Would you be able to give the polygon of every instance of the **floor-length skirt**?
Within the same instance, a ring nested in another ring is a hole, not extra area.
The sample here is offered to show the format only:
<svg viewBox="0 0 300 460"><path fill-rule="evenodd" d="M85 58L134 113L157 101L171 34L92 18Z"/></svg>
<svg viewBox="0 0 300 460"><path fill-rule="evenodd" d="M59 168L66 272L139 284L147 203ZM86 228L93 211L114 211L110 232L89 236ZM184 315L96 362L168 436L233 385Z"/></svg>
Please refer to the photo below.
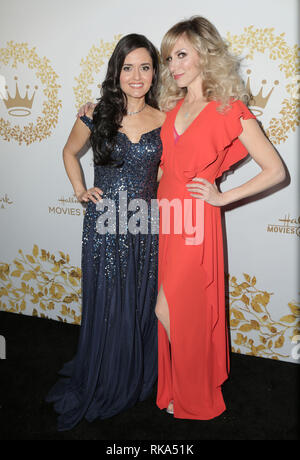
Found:
<svg viewBox="0 0 300 460"><path fill-rule="evenodd" d="M138 401L146 399L150 394L157 377L157 320L154 312L157 294L157 272L158 234L111 234L99 235L95 230L95 222L97 215L94 211L94 204L90 202L84 220L82 255L82 318L78 348L75 358L64 366L60 373L64 377L57 382L47 396L47 402L54 402L54 407L58 415L58 431L70 430L84 417L89 421L108 418L132 406Z"/></svg>

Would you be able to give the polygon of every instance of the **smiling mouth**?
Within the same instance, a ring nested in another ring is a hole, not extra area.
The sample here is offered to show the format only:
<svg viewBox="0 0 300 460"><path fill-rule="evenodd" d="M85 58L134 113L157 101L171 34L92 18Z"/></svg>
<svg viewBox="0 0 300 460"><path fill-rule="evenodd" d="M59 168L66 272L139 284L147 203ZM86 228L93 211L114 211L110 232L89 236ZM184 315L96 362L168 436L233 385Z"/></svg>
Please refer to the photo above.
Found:
<svg viewBox="0 0 300 460"><path fill-rule="evenodd" d="M135 89L138 89L143 87L144 86L143 83L135 83L137 84L131 83L133 84L129 84L129 86Z"/></svg>
<svg viewBox="0 0 300 460"><path fill-rule="evenodd" d="M177 75L173 75L173 78L176 80L182 77L184 74L175 74Z"/></svg>

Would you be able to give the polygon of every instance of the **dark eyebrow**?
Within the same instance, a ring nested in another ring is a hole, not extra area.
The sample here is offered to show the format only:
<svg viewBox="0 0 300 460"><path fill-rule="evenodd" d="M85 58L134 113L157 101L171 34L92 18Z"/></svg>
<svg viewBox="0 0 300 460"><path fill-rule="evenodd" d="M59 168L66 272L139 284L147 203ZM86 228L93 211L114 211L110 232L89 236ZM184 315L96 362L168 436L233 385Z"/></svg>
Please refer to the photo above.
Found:
<svg viewBox="0 0 300 460"><path fill-rule="evenodd" d="M141 63L140 65L144 66L145 65L153 65L149 62L145 62L147 63ZM133 64L128 64L124 63L123 66L126 66L124 65L129 66L133 66Z"/></svg>

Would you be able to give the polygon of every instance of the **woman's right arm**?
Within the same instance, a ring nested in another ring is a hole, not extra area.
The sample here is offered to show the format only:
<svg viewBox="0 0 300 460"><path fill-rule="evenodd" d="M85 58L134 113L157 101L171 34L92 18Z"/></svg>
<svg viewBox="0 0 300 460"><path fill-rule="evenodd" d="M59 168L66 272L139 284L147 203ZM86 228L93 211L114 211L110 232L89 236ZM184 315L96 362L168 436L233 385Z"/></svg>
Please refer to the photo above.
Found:
<svg viewBox="0 0 300 460"><path fill-rule="evenodd" d="M63 160L68 177L73 187L75 195L79 201L89 201L89 199L95 203L101 198L102 191L98 188L95 187L88 190L85 188L82 176L80 164L77 155L86 143L90 136L90 130L78 117L75 122L63 151ZM97 200L93 197L96 196Z"/></svg>

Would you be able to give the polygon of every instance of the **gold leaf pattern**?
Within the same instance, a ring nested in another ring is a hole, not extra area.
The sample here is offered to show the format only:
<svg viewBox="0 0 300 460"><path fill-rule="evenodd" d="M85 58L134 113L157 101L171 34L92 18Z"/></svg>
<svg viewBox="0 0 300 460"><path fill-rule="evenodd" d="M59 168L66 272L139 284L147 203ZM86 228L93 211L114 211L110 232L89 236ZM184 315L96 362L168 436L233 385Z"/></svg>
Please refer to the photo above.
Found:
<svg viewBox="0 0 300 460"><path fill-rule="evenodd" d="M0 310L22 314L27 314L44 318L53 318L53 311L56 312L56 320L76 324L81 324L81 272L80 268L70 265L70 256L62 251L58 251L58 257L34 244L32 254L26 254L20 249L19 254L11 264L0 262ZM230 328L233 343L232 350L234 352L275 359L287 359L288 355L279 352L289 339L290 343L293 337L300 335L300 304L294 300L288 302L285 315L278 321L272 318L270 311L270 303L273 293L258 289L256 277L244 274L244 281L238 282L238 277L228 275L229 287L228 291Z"/></svg>
<svg viewBox="0 0 300 460"><path fill-rule="evenodd" d="M30 306L35 305L31 312L31 316L38 316L44 318L48 318L48 313L56 309L60 309L60 315L56 317L61 321L70 322L74 324L80 324L81 320L81 272L80 268L69 265L70 257L59 250L60 258L57 259L54 255L43 249L40 251L37 245L33 246L32 254L24 254L20 248L18 258L15 259L12 264L0 263L0 299L5 296L6 302L0 300L0 310L17 313L23 313L30 314Z"/></svg>
<svg viewBox="0 0 300 460"><path fill-rule="evenodd" d="M282 348L287 340L300 333L300 308L299 303L293 301L288 303L288 307L292 314L285 315L278 321L274 320L269 310L269 303L273 294L266 291L260 290L255 286L257 282L256 277L251 277L247 274L243 274L246 281L238 284L237 277L228 275L229 285L229 291L227 294L229 301L229 309L230 329L234 344L244 348L247 352L246 354L276 359L280 359L289 358L289 356L278 352L278 349ZM233 345L232 349L234 352L241 353L241 348L236 349ZM290 336L286 337L289 332Z"/></svg>
<svg viewBox="0 0 300 460"><path fill-rule="evenodd" d="M58 91L60 87L57 83L58 76L54 71L50 65L50 61L46 57L39 58L34 48L29 49L27 43L17 43L9 41L6 48L0 48L0 63L7 65L12 61L11 66L16 69L18 63L23 63L27 62L29 69L36 69L36 75L46 87L43 91L48 100L43 102L43 108L42 112L44 116L39 116L35 125L31 122L22 128L18 125L13 126L10 122L0 118L0 135L5 141L16 140L20 145L24 142L28 145L38 140L41 141L52 134L52 129L57 125L59 108L62 106L62 102L58 98Z"/></svg>
<svg viewBox="0 0 300 460"><path fill-rule="evenodd" d="M270 60L280 60L279 68L285 75L286 79L293 78L293 83L287 84L285 88L290 98L284 99L281 106L280 114L280 118L272 118L268 127L264 127L267 137L275 144L279 144L287 140L289 131L295 131L295 129L300 123L300 103L299 84L300 64L299 53L300 49L297 44L290 48L284 38L284 32L278 36L274 36L274 28L267 28L263 29L254 28L254 25L244 28L244 32L240 35L232 35L229 31L227 34L227 40L231 47L232 52L241 55L244 49L250 50L245 59L254 60L254 51L265 54L268 51Z"/></svg>
<svg viewBox="0 0 300 460"><path fill-rule="evenodd" d="M99 72L104 63L106 59L109 59L117 43L123 35L119 35L115 35L113 42L104 42L101 39L98 46L93 45L88 54L86 58L81 60L80 64L82 70L79 77L75 77L75 81L78 83L77 86L73 87L74 92L76 101L76 108L78 109L84 104L88 101L92 101L92 93L88 86L94 84L94 79L93 74Z"/></svg>

